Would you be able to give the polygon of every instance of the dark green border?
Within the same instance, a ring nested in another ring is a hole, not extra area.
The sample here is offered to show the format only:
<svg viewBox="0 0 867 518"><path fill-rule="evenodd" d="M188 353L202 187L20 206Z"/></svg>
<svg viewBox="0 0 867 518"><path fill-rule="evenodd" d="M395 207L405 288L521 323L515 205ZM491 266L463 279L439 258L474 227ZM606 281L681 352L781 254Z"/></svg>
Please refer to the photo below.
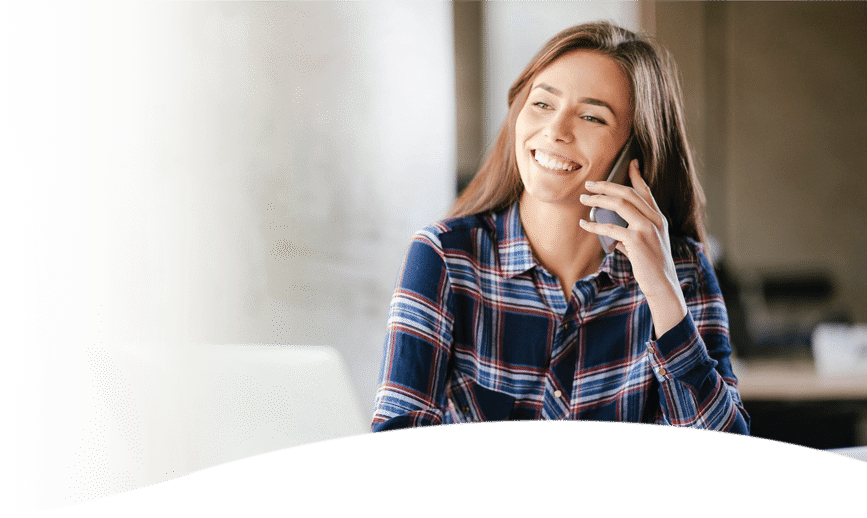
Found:
<svg viewBox="0 0 867 518"><path fill-rule="evenodd" d="M746 515L856 515L864 512L862 492L867 485L867 465L802 448L755 439L678 429L596 423L510 423L438 428L363 437L289 450L246 460L115 497L48 512L53 515L90 516L216 515L221 516L273 513L306 515L343 514L425 515L476 514L534 515L558 510L574 514L596 511L612 514L729 516ZM32 194L29 166L13 145L5 123L7 105L0 106L4 119L0 134L0 196L3 286L4 320L0 361L3 412L0 482L7 484L21 349L31 322L22 311L28 309L21 292L33 267L25 229L32 224ZM20 28L10 24L8 13L21 7L21 0L0 2L0 42L8 44ZM7 74L12 66L6 49L1 49L0 73Z"/></svg>

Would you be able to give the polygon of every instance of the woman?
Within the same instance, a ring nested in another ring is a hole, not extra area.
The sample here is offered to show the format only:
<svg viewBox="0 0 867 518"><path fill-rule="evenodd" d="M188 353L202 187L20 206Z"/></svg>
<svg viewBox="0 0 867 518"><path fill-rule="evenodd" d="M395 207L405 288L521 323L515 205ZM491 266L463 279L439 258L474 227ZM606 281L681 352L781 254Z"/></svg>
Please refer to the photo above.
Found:
<svg viewBox="0 0 867 518"><path fill-rule="evenodd" d="M483 166L452 209L451 216L414 235L392 301L372 427L374 431L444 423L515 419L581 419L660 423L748 433L749 419L741 404L731 366L726 311L715 276L704 253L703 196L692 163L683 124L679 85L666 51L630 32L602 21L578 26L560 32L535 56L509 91L509 113L494 147ZM632 135L640 146L642 158L629 164L629 187L605 181L615 159ZM587 221L592 207L614 210L628 223L628 228ZM616 250L605 254L599 235L616 240Z"/></svg>

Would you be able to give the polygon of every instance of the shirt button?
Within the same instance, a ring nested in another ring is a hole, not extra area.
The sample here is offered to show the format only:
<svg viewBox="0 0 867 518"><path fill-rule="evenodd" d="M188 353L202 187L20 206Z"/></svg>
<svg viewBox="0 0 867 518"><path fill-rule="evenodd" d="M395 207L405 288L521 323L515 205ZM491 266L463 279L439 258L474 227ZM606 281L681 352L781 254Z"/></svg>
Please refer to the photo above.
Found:
<svg viewBox="0 0 867 518"><path fill-rule="evenodd" d="M557 390L553 393L556 398L560 398L562 396L562 392L559 390Z"/></svg>
<svg viewBox="0 0 867 518"><path fill-rule="evenodd" d="M665 376L668 374L665 368L659 367L655 369L657 374L661 376Z"/></svg>
<svg viewBox="0 0 867 518"><path fill-rule="evenodd" d="M468 406L462 406L461 409L462 412L465 413L469 413L469 409L470 410Z"/></svg>
<svg viewBox="0 0 867 518"><path fill-rule="evenodd" d="M568 330L570 328L570 324L568 321L563 324L563 328L564 330Z"/></svg>

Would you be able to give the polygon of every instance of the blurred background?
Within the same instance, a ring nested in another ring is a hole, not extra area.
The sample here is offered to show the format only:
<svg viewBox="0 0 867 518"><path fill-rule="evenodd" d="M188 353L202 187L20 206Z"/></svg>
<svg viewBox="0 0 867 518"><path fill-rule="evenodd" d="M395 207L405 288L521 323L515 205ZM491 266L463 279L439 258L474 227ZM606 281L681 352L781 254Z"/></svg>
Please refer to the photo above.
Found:
<svg viewBox="0 0 867 518"><path fill-rule="evenodd" d="M4 299L0 396L6 420L0 483L10 489L0 502L0 510L17 511L68 504L146 485L256 453L366 431L376 386L391 291L411 234L441 217L474 173L505 117L507 88L544 42L564 27L602 18L655 36L676 58L683 83L688 131L707 199L715 262L726 296L742 393L756 435L823 449L867 444L867 272L863 267L867 246L867 4L860 2L278 2L24 3L4 3L0 24L3 64L2 214Z"/></svg>
<svg viewBox="0 0 867 518"><path fill-rule="evenodd" d="M587 19L610 16L626 27L651 34L672 53L678 65L683 89L688 133L707 200L708 230L712 237L712 256L726 299L741 394L752 417L752 435L823 449L867 445L867 272L864 268L867 240L867 126L867 4L798 2L641 2L630 4L590 4ZM455 2L458 189L469 182L505 117L507 88L547 36L572 24L573 3L518 4Z"/></svg>
<svg viewBox="0 0 867 518"><path fill-rule="evenodd" d="M708 231L716 238L715 263L727 303L742 397L752 418L752 435L820 448L833 448L867 444L867 326L867 281L864 258L867 251L867 234L861 229L867 220L867 59L866 4L723 2L701 3L660 2L653 5L653 30L660 42L669 47L680 67L685 97L688 129L708 203Z"/></svg>

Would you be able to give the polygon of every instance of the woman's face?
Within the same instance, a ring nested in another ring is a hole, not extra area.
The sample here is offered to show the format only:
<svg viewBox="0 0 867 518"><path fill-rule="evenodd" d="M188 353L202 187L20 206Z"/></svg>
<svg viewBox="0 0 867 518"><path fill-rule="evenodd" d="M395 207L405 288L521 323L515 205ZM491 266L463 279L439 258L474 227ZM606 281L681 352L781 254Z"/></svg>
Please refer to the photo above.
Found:
<svg viewBox="0 0 867 518"><path fill-rule="evenodd" d="M613 59L594 51L578 50L561 56L535 77L528 97L516 120L515 135L515 149L518 168L525 189L521 202L539 202L574 205L585 208L578 200L579 195L586 192L583 185L586 180L605 180L619 151L629 137L632 121L631 85L628 78Z"/></svg>

